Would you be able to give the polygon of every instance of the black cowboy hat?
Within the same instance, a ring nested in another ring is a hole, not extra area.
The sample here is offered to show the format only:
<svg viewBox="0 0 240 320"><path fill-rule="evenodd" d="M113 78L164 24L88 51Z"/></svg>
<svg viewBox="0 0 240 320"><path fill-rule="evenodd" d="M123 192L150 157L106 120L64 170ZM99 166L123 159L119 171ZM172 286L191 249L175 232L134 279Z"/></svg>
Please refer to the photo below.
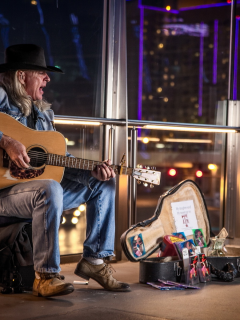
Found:
<svg viewBox="0 0 240 320"><path fill-rule="evenodd" d="M5 63L0 65L0 74L10 70L43 70L45 71L62 73L64 72L59 68L51 66L47 66L46 63L43 48L33 44L20 44L14 45L8 47L5 52Z"/></svg>

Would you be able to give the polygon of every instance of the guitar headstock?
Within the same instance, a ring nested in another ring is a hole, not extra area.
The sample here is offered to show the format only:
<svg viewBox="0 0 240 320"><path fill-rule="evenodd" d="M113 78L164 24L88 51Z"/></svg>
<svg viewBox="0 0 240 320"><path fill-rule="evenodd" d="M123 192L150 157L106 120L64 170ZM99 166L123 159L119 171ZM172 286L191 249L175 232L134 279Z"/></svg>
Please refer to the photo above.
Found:
<svg viewBox="0 0 240 320"><path fill-rule="evenodd" d="M155 170L150 170L154 168L146 167L144 168L141 166L138 167L133 169L132 177L133 176L136 180L137 178L139 185L142 181L144 186L148 186L148 184L150 184L150 188L153 188L155 184L156 185L160 185L160 181L161 173Z"/></svg>

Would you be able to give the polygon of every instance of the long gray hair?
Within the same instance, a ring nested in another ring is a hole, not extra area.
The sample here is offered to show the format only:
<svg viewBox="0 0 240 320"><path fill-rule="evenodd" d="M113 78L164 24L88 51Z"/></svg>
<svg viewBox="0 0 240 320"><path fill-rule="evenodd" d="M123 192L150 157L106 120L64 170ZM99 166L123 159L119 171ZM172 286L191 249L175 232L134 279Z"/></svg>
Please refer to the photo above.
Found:
<svg viewBox="0 0 240 320"><path fill-rule="evenodd" d="M27 116L31 113L32 105L32 103L38 107L40 111L44 111L45 110L50 109L50 104L44 100L39 100L33 101L32 99L27 93L24 87L18 79L17 71L12 71L10 70L0 75L0 86L2 86L6 91L10 99L17 106L18 106L24 115ZM36 73L38 73L36 71L32 71L30 72Z"/></svg>

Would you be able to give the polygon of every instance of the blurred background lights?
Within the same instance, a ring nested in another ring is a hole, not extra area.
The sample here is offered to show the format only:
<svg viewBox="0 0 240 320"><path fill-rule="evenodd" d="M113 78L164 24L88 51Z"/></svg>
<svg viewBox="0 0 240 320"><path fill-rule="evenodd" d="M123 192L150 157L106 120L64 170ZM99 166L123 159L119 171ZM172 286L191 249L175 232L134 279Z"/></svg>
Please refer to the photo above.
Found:
<svg viewBox="0 0 240 320"><path fill-rule="evenodd" d="M209 164L208 167L209 170L216 170L217 169L217 165L213 164Z"/></svg>
<svg viewBox="0 0 240 320"><path fill-rule="evenodd" d="M74 216L77 217L81 215L81 212L79 210L75 210L73 213Z"/></svg>
<svg viewBox="0 0 240 320"><path fill-rule="evenodd" d="M37 5L37 1L33 0L31 2L32 5Z"/></svg>
<svg viewBox="0 0 240 320"><path fill-rule="evenodd" d="M162 88L160 87L158 87L157 90L157 92L162 92Z"/></svg>
<svg viewBox="0 0 240 320"><path fill-rule="evenodd" d="M201 177L203 176L203 172L201 170L197 170L196 173L196 177L200 178Z"/></svg>
<svg viewBox="0 0 240 320"><path fill-rule="evenodd" d="M143 140L143 143L147 144L149 141L150 140L146 137L144 138L143 138L142 142Z"/></svg>
<svg viewBox="0 0 240 320"><path fill-rule="evenodd" d="M164 47L164 46L161 42L158 46L160 49Z"/></svg>
<svg viewBox="0 0 240 320"><path fill-rule="evenodd" d="M169 11L171 10L171 6L166 6L166 10Z"/></svg>
<svg viewBox="0 0 240 320"><path fill-rule="evenodd" d="M77 224L78 222L78 218L77 217L73 217L71 220L71 221L73 224Z"/></svg>
<svg viewBox="0 0 240 320"><path fill-rule="evenodd" d="M168 174L171 176L176 176L176 172L177 173L175 169L171 168L170 170L169 168Z"/></svg>
<svg viewBox="0 0 240 320"><path fill-rule="evenodd" d="M66 218L64 217L63 216L62 224L64 224L66 222Z"/></svg>
<svg viewBox="0 0 240 320"><path fill-rule="evenodd" d="M78 207L78 208L80 212L83 212L86 208L87 207L83 204Z"/></svg>

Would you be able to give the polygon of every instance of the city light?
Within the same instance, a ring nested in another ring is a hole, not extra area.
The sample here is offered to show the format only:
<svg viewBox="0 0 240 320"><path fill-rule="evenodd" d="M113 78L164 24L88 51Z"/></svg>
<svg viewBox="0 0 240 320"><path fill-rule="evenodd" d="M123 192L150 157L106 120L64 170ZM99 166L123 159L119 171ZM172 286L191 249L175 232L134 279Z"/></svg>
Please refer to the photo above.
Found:
<svg viewBox="0 0 240 320"><path fill-rule="evenodd" d="M196 177L200 178L201 177L203 176L203 172L201 170L197 170L196 173Z"/></svg>
<svg viewBox="0 0 240 320"><path fill-rule="evenodd" d="M176 126L154 125L144 125L143 128L150 129L165 130L180 131L197 132L201 132L224 133L236 133L237 131L238 130L232 129L208 128L190 127L180 126Z"/></svg>
<svg viewBox="0 0 240 320"><path fill-rule="evenodd" d="M166 146L165 145L161 143L157 143L159 144L156 144L156 148L162 149Z"/></svg>
<svg viewBox="0 0 240 320"><path fill-rule="evenodd" d="M168 102L168 98L166 96L163 100L164 102Z"/></svg>
<svg viewBox="0 0 240 320"><path fill-rule="evenodd" d="M86 206L82 204L82 206L81 204L78 208L80 212L83 212L86 208Z"/></svg>
<svg viewBox="0 0 240 320"><path fill-rule="evenodd" d="M175 169L171 168L170 170L169 168L168 175L169 175L173 177L174 176L176 176L177 172Z"/></svg>
<svg viewBox="0 0 240 320"><path fill-rule="evenodd" d="M209 170L216 170L217 169L217 165L213 164L209 164L208 167Z"/></svg>
<svg viewBox="0 0 240 320"><path fill-rule="evenodd" d="M208 144L212 143L212 140L208 139L189 139L173 138L166 138L165 137L164 142L168 142L185 143L208 143Z"/></svg>
<svg viewBox="0 0 240 320"><path fill-rule="evenodd" d="M81 215L81 212L79 210L75 210L73 213L74 216L77 217Z"/></svg>
<svg viewBox="0 0 240 320"><path fill-rule="evenodd" d="M70 146L74 146L75 145L75 141L67 141L67 145Z"/></svg>
<svg viewBox="0 0 240 320"><path fill-rule="evenodd" d="M102 124L99 122L94 122L94 121L92 122L76 120L65 120L55 119L54 122L56 124L68 124L83 125L99 126Z"/></svg>
<svg viewBox="0 0 240 320"><path fill-rule="evenodd" d="M171 6L166 6L166 10L169 11L171 10Z"/></svg>
<svg viewBox="0 0 240 320"><path fill-rule="evenodd" d="M160 87L158 87L157 90L157 92L162 92L162 88Z"/></svg>
<svg viewBox="0 0 240 320"><path fill-rule="evenodd" d="M77 217L73 217L71 220L71 221L73 224L77 224L78 222L78 218Z"/></svg>
<svg viewBox="0 0 240 320"><path fill-rule="evenodd" d="M160 49L164 47L164 46L161 42L158 46Z"/></svg>
<svg viewBox="0 0 240 320"><path fill-rule="evenodd" d="M154 142L158 142L161 140L159 138L151 137L138 137L137 140L139 141L141 141L145 143L151 142L149 141ZM131 140L131 137L128 137L128 140ZM148 142L144 142L144 141L148 141Z"/></svg>

